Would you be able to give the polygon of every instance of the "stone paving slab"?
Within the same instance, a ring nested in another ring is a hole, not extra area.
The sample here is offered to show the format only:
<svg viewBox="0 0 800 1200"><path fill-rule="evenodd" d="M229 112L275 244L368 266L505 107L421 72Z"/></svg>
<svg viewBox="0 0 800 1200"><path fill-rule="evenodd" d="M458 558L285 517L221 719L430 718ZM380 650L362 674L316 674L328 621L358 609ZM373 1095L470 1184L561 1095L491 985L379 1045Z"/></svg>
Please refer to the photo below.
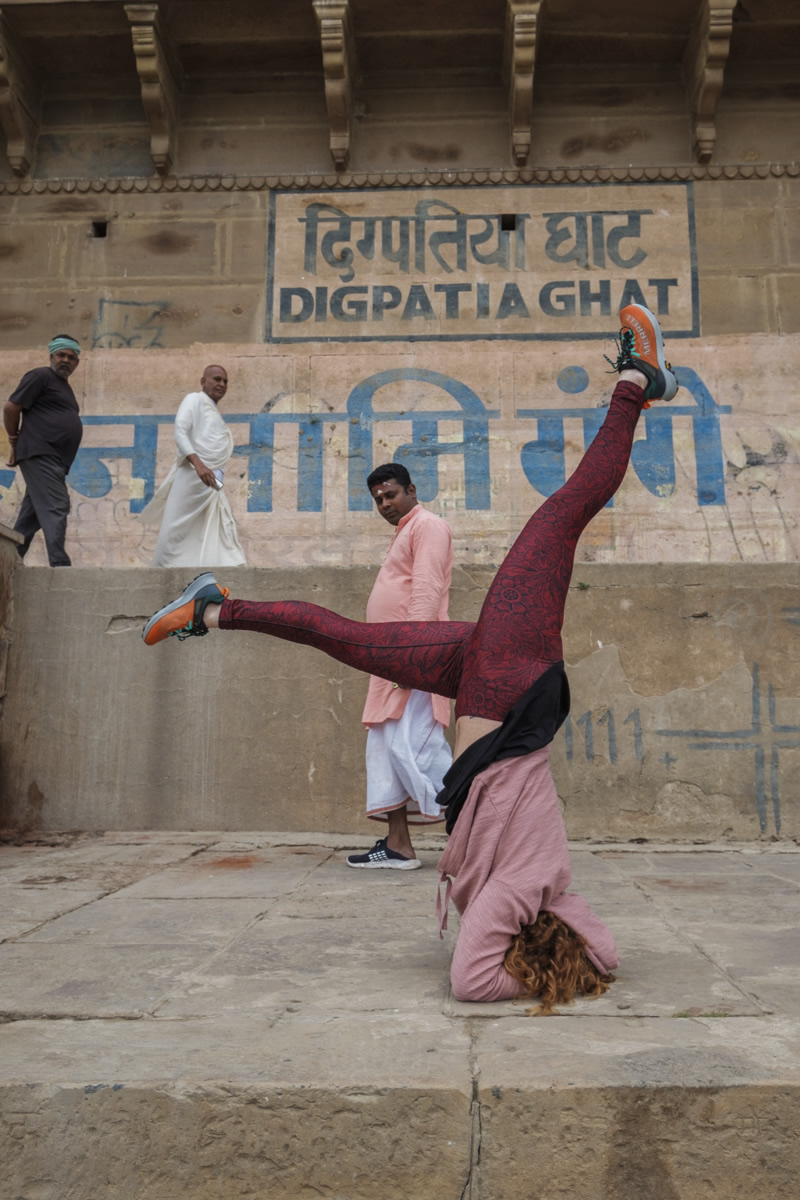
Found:
<svg viewBox="0 0 800 1200"><path fill-rule="evenodd" d="M133 897L162 899L219 897L226 898L256 896L266 899L275 899L290 893L319 866L320 857L308 855L294 849L282 849L276 854L263 850L240 853L218 852L214 854L202 853L179 865L155 872L132 883L127 894ZM325 858L331 852L322 851Z"/></svg>
<svg viewBox="0 0 800 1200"><path fill-rule="evenodd" d="M530 1003L460 1004L450 997L448 972L455 930L439 940L434 912L440 834L419 839L425 869L410 873L350 870L343 861L354 840L335 836L212 832L58 837L51 845L0 845L0 1152L4 1166L0 1200L182 1200L328 1197L339 1200L556 1200L577 1195L592 1200L782 1199L797 1195L800 1113L800 851L792 844L685 846L581 844L572 848L575 882L611 925L622 953L617 982L604 998L580 1001L547 1019L529 1017Z"/></svg>
<svg viewBox="0 0 800 1200"><path fill-rule="evenodd" d="M41 886L34 889L0 884L0 893L3 907L0 911L0 939L5 940L39 929L47 922L61 916L71 909L81 910L93 901L102 899L105 893L101 889L77 890Z"/></svg>
<svg viewBox="0 0 800 1200"><path fill-rule="evenodd" d="M103 945L177 945L199 942L211 947L224 944L265 913L265 900L261 898L219 900L215 898L174 899L165 904L163 900L129 897L125 888L121 893L100 898L95 904L87 903L20 936L17 944L56 943L68 946Z"/></svg>

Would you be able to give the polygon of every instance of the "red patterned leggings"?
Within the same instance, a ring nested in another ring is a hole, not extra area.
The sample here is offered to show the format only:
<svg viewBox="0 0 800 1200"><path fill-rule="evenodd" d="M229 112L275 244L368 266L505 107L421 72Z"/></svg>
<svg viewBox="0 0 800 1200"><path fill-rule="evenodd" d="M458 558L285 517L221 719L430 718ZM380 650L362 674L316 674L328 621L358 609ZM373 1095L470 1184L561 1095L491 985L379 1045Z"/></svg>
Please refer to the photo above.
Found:
<svg viewBox="0 0 800 1200"><path fill-rule="evenodd" d="M487 593L477 622L408 622L375 624L353 621L310 603L225 600L220 611L220 628L254 631L319 648L340 662L406 687L456 698L456 716L476 716L502 721L511 707L548 667L562 658L561 628L577 542L584 528L616 492L627 469L636 424L645 398L641 387L622 381L615 388L606 420L572 476L533 514L511 548Z"/></svg>

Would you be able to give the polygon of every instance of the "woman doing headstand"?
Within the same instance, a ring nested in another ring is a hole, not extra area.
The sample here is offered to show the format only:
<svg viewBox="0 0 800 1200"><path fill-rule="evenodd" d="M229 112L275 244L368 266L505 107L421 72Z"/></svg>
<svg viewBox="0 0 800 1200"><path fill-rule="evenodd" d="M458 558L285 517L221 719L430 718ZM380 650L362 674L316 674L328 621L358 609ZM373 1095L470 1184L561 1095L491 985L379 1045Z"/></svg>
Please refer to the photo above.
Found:
<svg viewBox="0 0 800 1200"><path fill-rule="evenodd" d="M411 622L376 624L356 622L302 601L261 603L229 599L210 573L199 576L176 601L155 613L142 632L146 644L207 633L209 629L250 630L317 647L341 662L403 686L455 698L456 730L455 759L438 802L446 806L449 841L438 866L446 889L443 929L450 895L462 918L450 974L456 999L491 1001L523 995L540 997L542 1013L578 994L597 995L606 991L618 959L613 936L581 896L568 892L570 872L566 833L548 760L552 738L569 710L569 698L562 658L561 628L577 542L585 526L616 492L626 472L638 416L651 400L672 400L678 385L665 359L658 320L645 307L633 303L621 311L620 353L614 365L620 375L604 423L573 475L534 513L508 553L487 594L477 622Z"/></svg>

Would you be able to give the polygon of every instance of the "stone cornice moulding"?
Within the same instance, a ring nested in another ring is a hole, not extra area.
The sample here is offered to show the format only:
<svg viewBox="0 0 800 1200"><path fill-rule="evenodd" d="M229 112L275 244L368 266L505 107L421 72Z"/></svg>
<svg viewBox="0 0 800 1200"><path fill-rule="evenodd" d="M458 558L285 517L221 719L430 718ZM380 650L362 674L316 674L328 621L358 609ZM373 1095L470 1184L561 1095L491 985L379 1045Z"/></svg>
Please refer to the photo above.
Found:
<svg viewBox="0 0 800 1200"><path fill-rule="evenodd" d="M161 21L158 4L131 4L124 5L131 27L132 40L144 109L150 125L151 135L150 151L156 171L161 175L167 175L171 170L175 155L175 142L180 99L180 70Z"/></svg>
<svg viewBox="0 0 800 1200"><path fill-rule="evenodd" d="M155 193L237 191L344 191L369 188L445 187L556 184L560 185L755 180L800 177L800 162L754 164L712 165L694 164L662 167L588 168L521 168L394 172L279 175L131 177L108 179L15 180L0 182L0 195Z"/></svg>
<svg viewBox="0 0 800 1200"><path fill-rule="evenodd" d="M533 83L539 21L543 0L507 0L504 60L504 74L509 90L511 145L512 158L517 167L522 167L527 163L531 145L531 129L533 110Z"/></svg>
<svg viewBox="0 0 800 1200"><path fill-rule="evenodd" d="M684 59L693 137L692 153L696 162L707 163L712 159L717 136L716 113L723 86L725 68L728 58L733 27L733 13L738 0L700 0L698 15L690 35Z"/></svg>
<svg viewBox="0 0 800 1200"><path fill-rule="evenodd" d="M38 135L41 100L40 89L32 71L28 65L18 39L10 27L4 11L0 7L0 123L6 135L6 154L14 174L21 177L27 175L34 163Z"/></svg>
<svg viewBox="0 0 800 1200"><path fill-rule="evenodd" d="M356 72L355 59L355 46L348 0L312 0L320 34L326 100L330 131L330 151L336 170L345 170L349 164L353 102L353 84Z"/></svg>

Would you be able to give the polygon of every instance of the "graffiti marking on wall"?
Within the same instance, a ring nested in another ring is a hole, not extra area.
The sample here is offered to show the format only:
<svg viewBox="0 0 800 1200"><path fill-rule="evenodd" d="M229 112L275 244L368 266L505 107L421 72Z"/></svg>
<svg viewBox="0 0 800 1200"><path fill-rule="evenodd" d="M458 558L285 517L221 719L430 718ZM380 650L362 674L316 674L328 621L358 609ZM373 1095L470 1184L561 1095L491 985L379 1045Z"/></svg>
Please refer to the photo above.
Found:
<svg viewBox="0 0 800 1200"><path fill-rule="evenodd" d="M749 727L736 730L692 729L655 729L651 732L659 738L680 739L689 751L744 752L753 756L755 798L760 832L767 833L771 819L775 835L781 833L780 751L800 749L800 726L781 723L778 719L777 700L773 686L768 683L763 694L759 664L753 664L752 702L752 719ZM636 762L642 762L645 756L640 709L633 709L622 722L622 727L631 726L630 741L618 742L616 714L612 706L597 716L591 708L577 717L568 716L564 724L566 762L574 762L581 746L583 760L589 763L616 765L622 752L632 747ZM667 750L658 760L668 774L679 760ZM764 707L768 714L764 720Z"/></svg>
<svg viewBox="0 0 800 1200"><path fill-rule="evenodd" d="M619 757L619 747L616 730L616 718L613 708L609 708L595 720L592 710L588 710L579 717L574 719L569 714L564 724L566 758L569 763L573 762L575 755L576 726L583 731L583 748L585 760L589 762L595 762L595 724L605 731L605 754L610 764L617 764ZM622 722L622 727L631 726L630 736L636 761L641 762L644 757L641 714L638 708L628 714Z"/></svg>
<svg viewBox="0 0 800 1200"><path fill-rule="evenodd" d="M766 723L763 718L763 698L761 690L760 669L756 662L753 667L752 702L752 719L750 727L738 730L716 730L700 729L655 731L660 737L684 739L689 751L743 751L753 754L756 796L759 824L762 833L767 831L770 813L776 835L781 832L781 813L779 779L780 750L800 749L800 726L778 723L776 697L772 684L767 685L766 693L768 717Z"/></svg>
<svg viewBox="0 0 800 1200"><path fill-rule="evenodd" d="M499 410L487 407L475 390L454 377L422 367L404 367L372 373L353 387L342 411L280 412L268 404L258 413L224 413L227 423L247 426L247 441L235 447L234 455L248 462L248 512L265 514L273 510L273 484L277 429L288 426L296 427L296 512L322 512L326 433L340 425L347 429L346 457L348 512L369 511L373 505L363 482L375 464L374 439L376 428L400 426L411 433L392 451L395 460L404 462L415 480L420 500L428 503L439 497L439 460L444 456L460 456L464 464L464 501L466 510L492 510L490 423L499 421ZM637 479L655 496L671 495L676 487L673 420L688 417L693 427L698 506L725 505L724 463L720 433L720 416L731 412L730 406L716 404L700 377L691 369L677 367L676 374L693 402L648 409L644 415L645 437L634 441L631 463ZM127 445L93 445L86 436L69 477L70 486L85 497L107 496L114 483L107 463L124 459L131 462L130 510L140 512L154 493L159 426L173 423L173 414L85 416L85 428L131 426L132 436ZM529 484L545 498L562 485L566 476L564 421L572 419L582 421L584 446L590 445L605 417L605 408L521 408L515 415L520 422L537 421L537 438L522 443L519 463ZM406 410L376 410L374 402L380 390L413 381L442 390L443 406ZM441 422L460 425L460 434L446 440L438 434ZM582 382L581 367L562 370L558 381Z"/></svg>
<svg viewBox="0 0 800 1200"><path fill-rule="evenodd" d="M170 301L128 301L101 299L98 304L98 314L93 323L92 349L103 348L107 349L124 348L149 349L164 348L160 340L164 328L160 317L164 310L170 307Z"/></svg>
<svg viewBox="0 0 800 1200"><path fill-rule="evenodd" d="M697 503L701 506L725 504L725 466L720 435L720 415L731 413L731 406L717 405L697 373L690 368L676 367L675 373L679 383L695 402L694 406L679 403L647 409L643 414L645 437L634 442L631 455L631 466L643 485L655 496L673 495L676 481L672 423L679 417L690 417L693 427L697 477ZM546 498L564 484L566 478L564 420L570 418L583 421L584 448L589 448L607 413L604 408L537 409L522 408L517 410L517 418L537 420L537 440L526 442L521 451L521 463L527 479ZM569 391L584 390L573 385ZM576 376L580 368L570 368ZM612 498L606 507L614 507Z"/></svg>

